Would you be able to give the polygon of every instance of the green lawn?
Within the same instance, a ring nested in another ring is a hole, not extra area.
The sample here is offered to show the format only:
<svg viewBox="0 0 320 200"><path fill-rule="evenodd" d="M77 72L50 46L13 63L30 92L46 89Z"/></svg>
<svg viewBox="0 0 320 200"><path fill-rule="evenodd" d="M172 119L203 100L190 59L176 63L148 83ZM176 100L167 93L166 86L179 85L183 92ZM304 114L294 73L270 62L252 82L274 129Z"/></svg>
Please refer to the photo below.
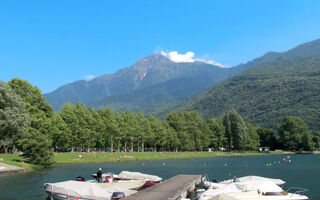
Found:
<svg viewBox="0 0 320 200"><path fill-rule="evenodd" d="M116 162L127 161L148 160L171 159L197 158L206 157L215 157L238 156L267 155L271 153L266 153L252 152L246 151L248 152L162 152L137 152L129 153L131 152L111 153L107 152L91 153L93 152L87 153L54 153L54 162L57 164L82 163L103 162ZM4 163L21 167L29 169L33 168L37 168L37 166L32 165L24 163L24 159L18 155L8 154L0 154L0 158L4 159Z"/></svg>
<svg viewBox="0 0 320 200"><path fill-rule="evenodd" d="M76 163L102 162L114 162L129 161L148 160L171 159L195 158L206 157L229 156L240 156L259 155L263 155L262 153L252 152L239 153L221 152L162 152L137 152L129 153L131 152L112 153L104 152L98 153L94 153L56 153L54 159L55 159L55 163L59 164Z"/></svg>

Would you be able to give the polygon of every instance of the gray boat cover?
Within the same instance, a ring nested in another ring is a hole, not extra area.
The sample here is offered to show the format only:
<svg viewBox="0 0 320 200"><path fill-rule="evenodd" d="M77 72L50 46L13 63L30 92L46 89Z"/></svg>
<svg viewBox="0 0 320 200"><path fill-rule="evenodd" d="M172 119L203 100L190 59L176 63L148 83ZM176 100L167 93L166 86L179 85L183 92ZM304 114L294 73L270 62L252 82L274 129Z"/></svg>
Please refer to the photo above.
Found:
<svg viewBox="0 0 320 200"><path fill-rule="evenodd" d="M96 200L110 200L113 193L114 192L124 192L126 196L128 196L136 192L135 190L131 190L115 186L108 186L108 184L98 183L89 182L71 181L63 181L65 182L51 183L46 183L44 184L46 192L50 194L58 194L76 197L81 199Z"/></svg>

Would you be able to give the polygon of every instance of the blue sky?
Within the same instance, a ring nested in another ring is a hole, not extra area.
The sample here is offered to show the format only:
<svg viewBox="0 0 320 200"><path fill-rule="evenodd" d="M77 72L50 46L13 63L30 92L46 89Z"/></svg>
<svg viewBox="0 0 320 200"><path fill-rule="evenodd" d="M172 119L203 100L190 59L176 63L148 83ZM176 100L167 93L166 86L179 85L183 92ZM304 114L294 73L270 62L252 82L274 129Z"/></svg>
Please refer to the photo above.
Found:
<svg viewBox="0 0 320 200"><path fill-rule="evenodd" d="M72 0L32 1L0 0L0 80L7 81L14 77L22 78L39 87L44 93L52 91L62 85L71 82L82 79L87 75L97 76L109 73L113 73L120 69L131 65L137 60L160 50L184 53L191 51L195 54L194 58L213 60L224 65L232 66L249 61L269 51L285 51L299 44L320 38L320 1L304 0L210 0L146 0L142 1L130 0L126 1L118 0L114 1L100 0Z"/></svg>

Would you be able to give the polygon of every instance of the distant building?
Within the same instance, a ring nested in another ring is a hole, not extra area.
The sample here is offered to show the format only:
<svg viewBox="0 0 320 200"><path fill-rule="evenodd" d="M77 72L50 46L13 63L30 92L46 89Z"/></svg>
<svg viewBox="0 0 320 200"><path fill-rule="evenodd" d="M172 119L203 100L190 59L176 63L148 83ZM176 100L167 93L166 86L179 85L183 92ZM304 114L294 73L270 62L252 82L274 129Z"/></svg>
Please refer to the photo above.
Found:
<svg viewBox="0 0 320 200"><path fill-rule="evenodd" d="M269 152L270 151L270 147L259 147L259 151L261 152L266 151L264 152Z"/></svg>

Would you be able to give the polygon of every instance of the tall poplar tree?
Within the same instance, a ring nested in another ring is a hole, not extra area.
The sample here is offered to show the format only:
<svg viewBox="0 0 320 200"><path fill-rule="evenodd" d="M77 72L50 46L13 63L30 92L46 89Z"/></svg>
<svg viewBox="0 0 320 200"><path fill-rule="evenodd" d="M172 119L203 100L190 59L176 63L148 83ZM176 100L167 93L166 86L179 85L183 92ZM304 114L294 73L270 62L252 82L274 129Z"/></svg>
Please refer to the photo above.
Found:
<svg viewBox="0 0 320 200"><path fill-rule="evenodd" d="M236 110L230 110L232 111L225 112L223 119L223 123L225 127L226 135L228 139L229 143L229 150L231 150L231 144L235 150L245 150L245 147L247 139L247 129L246 125L244 121L240 115Z"/></svg>
<svg viewBox="0 0 320 200"><path fill-rule="evenodd" d="M23 144L22 149L25 153L24 156L28 157L29 161L35 164L39 164L46 167L52 163L53 154L52 141L52 133L50 132L52 124L52 118L55 114L53 108L48 104L38 88L33 86L26 81L18 78L14 78L8 82L10 86L22 99L25 103L30 116L31 127L22 135L22 140L26 143L20 143ZM33 145L37 140L42 140L45 142L41 143L41 148L37 148L37 146ZM39 163L36 158L43 159ZM36 152L34 149L37 149Z"/></svg>
<svg viewBox="0 0 320 200"><path fill-rule="evenodd" d="M25 103L24 102L19 95L16 94L9 85L1 81L0 82L0 149L3 148L5 153L7 153L9 148L13 148L17 147L17 140L21 138L24 129L30 125L29 113L27 112Z"/></svg>

